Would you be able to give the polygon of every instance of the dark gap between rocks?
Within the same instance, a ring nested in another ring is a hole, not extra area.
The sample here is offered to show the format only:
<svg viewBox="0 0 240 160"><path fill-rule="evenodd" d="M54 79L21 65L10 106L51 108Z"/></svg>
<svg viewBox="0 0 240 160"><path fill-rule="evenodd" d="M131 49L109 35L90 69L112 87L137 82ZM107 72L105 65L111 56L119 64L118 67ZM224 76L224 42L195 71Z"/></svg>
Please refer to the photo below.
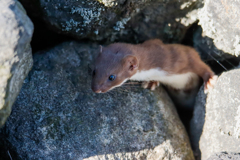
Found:
<svg viewBox="0 0 240 160"><path fill-rule="evenodd" d="M197 20L196 22L191 25L188 29L183 39L182 40L181 44L193 47L194 45L193 40L194 36L194 32L197 31L198 27L199 27L198 22Z"/></svg>
<svg viewBox="0 0 240 160"><path fill-rule="evenodd" d="M6 140L6 136L7 134L5 132L5 126L1 128L0 129L0 160L16 160L20 159L17 155L17 154L13 148L12 148L10 143Z"/></svg>
<svg viewBox="0 0 240 160"><path fill-rule="evenodd" d="M59 34L47 28L44 21L40 19L36 18L34 18L30 17L34 25L34 31L31 43L32 51L32 53L36 53L37 51L44 50L51 48L63 42L67 41L74 40L73 38L65 35Z"/></svg>

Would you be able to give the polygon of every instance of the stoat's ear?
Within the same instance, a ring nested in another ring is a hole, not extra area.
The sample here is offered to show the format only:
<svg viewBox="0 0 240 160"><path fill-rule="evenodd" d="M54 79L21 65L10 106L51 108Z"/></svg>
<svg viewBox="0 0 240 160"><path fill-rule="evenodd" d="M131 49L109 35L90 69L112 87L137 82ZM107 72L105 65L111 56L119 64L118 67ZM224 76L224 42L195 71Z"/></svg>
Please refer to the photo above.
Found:
<svg viewBox="0 0 240 160"><path fill-rule="evenodd" d="M129 71L133 71L138 68L139 64L138 65L138 60L135 56L129 55L128 55L124 57L122 61L123 66L128 68Z"/></svg>
<svg viewBox="0 0 240 160"><path fill-rule="evenodd" d="M99 53L100 55L103 51L103 49L102 45L99 45Z"/></svg>
<svg viewBox="0 0 240 160"><path fill-rule="evenodd" d="M101 45L99 45L99 49L97 55L99 58L102 54L103 50L103 46Z"/></svg>

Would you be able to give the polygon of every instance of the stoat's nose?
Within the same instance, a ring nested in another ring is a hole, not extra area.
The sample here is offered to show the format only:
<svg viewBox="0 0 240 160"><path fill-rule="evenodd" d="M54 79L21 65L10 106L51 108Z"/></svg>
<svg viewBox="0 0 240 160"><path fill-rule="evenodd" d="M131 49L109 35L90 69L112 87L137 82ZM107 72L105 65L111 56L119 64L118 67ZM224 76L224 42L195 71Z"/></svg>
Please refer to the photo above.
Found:
<svg viewBox="0 0 240 160"><path fill-rule="evenodd" d="M101 93L102 92L99 88L99 87L96 86L92 86L92 88L93 92L97 93Z"/></svg>

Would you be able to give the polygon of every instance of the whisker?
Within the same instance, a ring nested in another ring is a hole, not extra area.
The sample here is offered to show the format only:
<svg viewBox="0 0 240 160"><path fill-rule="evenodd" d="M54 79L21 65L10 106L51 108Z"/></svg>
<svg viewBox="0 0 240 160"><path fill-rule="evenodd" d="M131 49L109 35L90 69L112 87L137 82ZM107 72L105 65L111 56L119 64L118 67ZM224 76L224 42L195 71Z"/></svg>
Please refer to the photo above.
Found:
<svg viewBox="0 0 240 160"><path fill-rule="evenodd" d="M208 52L204 50L210 57L214 60L223 68L227 71L227 67L226 69L225 66L224 66L215 58L209 53ZM199 44L196 45L201 46ZM202 48L202 50L203 50L203 49Z"/></svg>
<svg viewBox="0 0 240 160"><path fill-rule="evenodd" d="M130 92L128 90L118 87L118 91L119 90L122 92Z"/></svg>
<svg viewBox="0 0 240 160"><path fill-rule="evenodd" d="M126 82L123 84L140 84L142 82Z"/></svg>
<svg viewBox="0 0 240 160"><path fill-rule="evenodd" d="M129 88L137 88L141 86L122 86L120 87Z"/></svg>
<svg viewBox="0 0 240 160"><path fill-rule="evenodd" d="M121 86L139 86L141 85L133 84L124 84Z"/></svg>
<svg viewBox="0 0 240 160"><path fill-rule="evenodd" d="M113 96L114 94L110 92L106 92L108 95Z"/></svg>
<svg viewBox="0 0 240 160"><path fill-rule="evenodd" d="M225 61L233 67L235 67L231 62L226 59L223 61ZM214 52L217 56L222 57L216 53L216 51L214 51Z"/></svg>
<svg viewBox="0 0 240 160"><path fill-rule="evenodd" d="M12 160L11 153L10 155L9 149L7 152L9 156L10 159Z"/></svg>
<svg viewBox="0 0 240 160"><path fill-rule="evenodd" d="M213 57L213 56L209 54L221 67L227 71L228 71L226 67L225 69L225 65L224 67L220 62L221 61L219 61Z"/></svg>

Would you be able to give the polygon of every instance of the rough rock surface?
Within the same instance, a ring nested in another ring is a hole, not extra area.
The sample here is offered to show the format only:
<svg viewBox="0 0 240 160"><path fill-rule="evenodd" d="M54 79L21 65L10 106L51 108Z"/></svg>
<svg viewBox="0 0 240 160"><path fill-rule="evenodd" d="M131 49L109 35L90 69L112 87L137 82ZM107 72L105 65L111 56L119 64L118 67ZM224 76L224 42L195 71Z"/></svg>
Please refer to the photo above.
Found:
<svg viewBox="0 0 240 160"><path fill-rule="evenodd" d="M111 42L122 41L140 42L150 38L154 38L156 37L161 38L166 42L179 42L183 37L186 30L196 19L196 17L188 21L187 14L200 6L202 0L154 0L156 1L146 0L142 1L136 0L79 0L75 1L57 0L45 1L47 0L20 0L31 16L44 19L47 25L55 31L69 35L70 35L79 39L86 38L93 40L102 40Z"/></svg>
<svg viewBox="0 0 240 160"><path fill-rule="evenodd" d="M209 37L213 39L214 44L218 49L236 56L240 56L240 18L239 20L240 12L239 8L240 4L240 1L236 0L205 0L204 4L204 8L199 11L199 22L203 29L203 31L204 35Z"/></svg>
<svg viewBox="0 0 240 160"><path fill-rule="evenodd" d="M95 94L90 90L91 77L88 73L88 64L91 64L94 55L96 55L97 45L89 45L72 42L66 42L46 52L41 52L34 55L34 65L32 70L26 80L14 106L12 113L6 124L6 128L8 135L8 140L22 159L90 159L152 159L193 160L193 155L186 132L178 117L175 109L171 101L164 90L160 88L153 92L149 90L138 87L125 87L117 88L112 91L105 94Z"/></svg>
<svg viewBox="0 0 240 160"><path fill-rule="evenodd" d="M1 0L0 3L0 49L0 128L4 124L8 116L10 115L12 106L21 88L23 82L28 73L32 66L33 61L32 58L30 43L33 31L33 24L27 16L25 11L19 2L12 0Z"/></svg>
<svg viewBox="0 0 240 160"><path fill-rule="evenodd" d="M223 153L218 153L214 155L207 159L208 160L239 160L240 158L240 154L238 153L231 153L221 152Z"/></svg>
<svg viewBox="0 0 240 160"><path fill-rule="evenodd" d="M200 94L201 97L196 101L200 101L201 104L196 107L194 112L194 116L192 122L195 126L195 128L191 128L192 132L191 136L197 136L190 139L195 139L194 143L198 143L196 139L200 136L199 146L200 146L202 160L205 160L215 153L224 152L230 152L239 153L240 151L240 97L239 87L240 83L239 79L240 77L240 69L236 69L224 73L219 77L217 83L212 91L208 94L206 103L205 122L204 121L204 96L202 91ZM200 129L203 124L202 133ZM196 147L199 144L195 144Z"/></svg>

